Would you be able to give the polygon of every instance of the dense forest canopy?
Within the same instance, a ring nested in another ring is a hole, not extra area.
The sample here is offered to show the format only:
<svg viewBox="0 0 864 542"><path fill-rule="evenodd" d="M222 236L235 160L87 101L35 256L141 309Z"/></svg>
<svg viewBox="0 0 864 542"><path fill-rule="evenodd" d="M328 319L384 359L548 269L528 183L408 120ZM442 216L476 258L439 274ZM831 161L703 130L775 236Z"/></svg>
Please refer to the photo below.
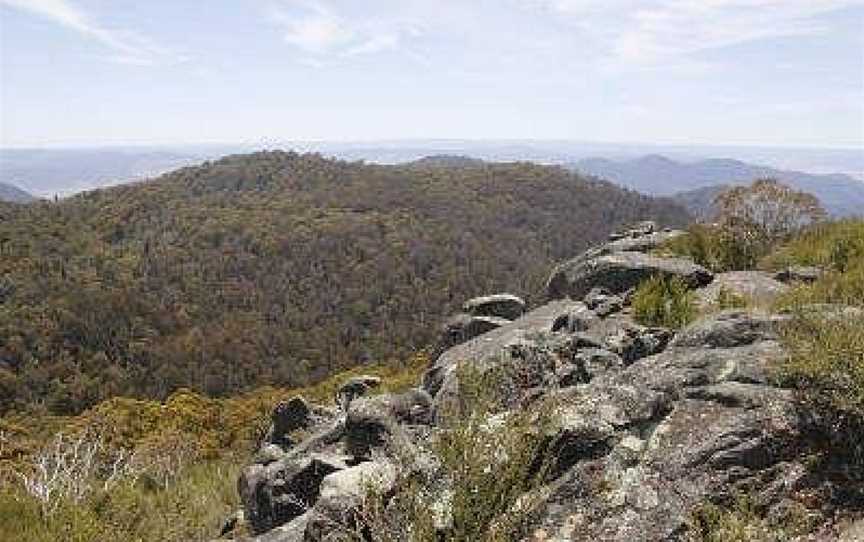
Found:
<svg viewBox="0 0 864 542"><path fill-rule="evenodd" d="M366 360L394 360L433 341L439 320L468 297L502 290L535 298L552 262L576 254L622 224L649 218L666 225L680 225L689 219L683 208L556 168L523 163L466 165L458 167L381 166L325 159L318 155L276 151L230 157L170 173L152 181L89 192L66 200L0 208L0 412L40 407L56 413L75 413L109 396L122 395L162 398L180 386L219 396L266 384L301 385Z"/></svg>

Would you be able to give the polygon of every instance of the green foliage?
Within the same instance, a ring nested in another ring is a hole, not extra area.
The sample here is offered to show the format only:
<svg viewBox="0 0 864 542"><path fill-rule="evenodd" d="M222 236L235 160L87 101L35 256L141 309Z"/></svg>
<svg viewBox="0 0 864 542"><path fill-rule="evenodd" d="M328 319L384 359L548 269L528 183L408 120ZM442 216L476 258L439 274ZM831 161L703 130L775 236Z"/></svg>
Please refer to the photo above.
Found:
<svg viewBox="0 0 864 542"><path fill-rule="evenodd" d="M637 287L631 300L632 309L637 322L645 325L666 327L674 329L681 328L694 320L697 314L696 304L692 293L685 282L677 277L665 277L657 275L645 281Z"/></svg>
<svg viewBox="0 0 864 542"><path fill-rule="evenodd" d="M785 382L797 389L802 418L817 435L828 460L839 465L861 481L860 474L864 465L864 443L859 436L864 433L864 315L843 313L822 313L812 311L798 313L792 323L783 329L783 342L790 355L780 369Z"/></svg>
<svg viewBox="0 0 864 542"><path fill-rule="evenodd" d="M824 460L849 477L862 481L860 473L864 467L864 444L859 437L864 431L864 315L854 309L818 308L813 305L827 303L862 308L864 303L864 222L848 220L816 226L782 247L768 260L772 266L801 265L817 265L828 271L813 283L796 287L778 300L778 306L792 312L792 320L783 329L782 338L789 355L780 368L783 379L797 390L801 417L816 435Z"/></svg>
<svg viewBox="0 0 864 542"><path fill-rule="evenodd" d="M864 221L851 219L816 224L806 230L780 247L766 259L765 266L777 270L792 265L814 266L843 273L847 271L858 262L864 259Z"/></svg>
<svg viewBox="0 0 864 542"><path fill-rule="evenodd" d="M452 485L451 508L453 526L447 539L454 542L510 540L524 528L528 519L527 504L518 502L523 494L538 486L543 479L544 469L536 463L543 445L546 430L551 423L552 409L549 405L541 405L531 412L513 411L503 414L496 414L502 379L493 371L482 372L465 367L459 372L460 395L469 401L460 406L460 413L447 417L451 421L433 445L433 450Z"/></svg>
<svg viewBox="0 0 864 542"><path fill-rule="evenodd" d="M753 269L780 244L799 234L803 229L820 223L827 216L817 199L809 194L793 190L773 179L758 179L751 185L730 188L718 195L715 202L718 209L716 220L713 224L692 225L687 235L671 240L662 250L690 258L697 263L718 272L724 271Z"/></svg>
<svg viewBox="0 0 864 542"><path fill-rule="evenodd" d="M811 284L799 285L778 300L778 307L792 309L816 303L832 303L856 306L864 306L864 221L846 220L818 225L783 246L774 254L766 260L766 265L773 268L781 268L791 265L806 265L818 267L826 271L818 280Z"/></svg>
<svg viewBox="0 0 864 542"><path fill-rule="evenodd" d="M715 272L723 272L733 270L752 269L765 254L764 250L755 250L752 243L743 242L735 230L718 225L695 224L688 227L686 234L673 239L664 244L658 251L669 255L684 257Z"/></svg>
<svg viewBox="0 0 864 542"><path fill-rule="evenodd" d="M38 417L23 418L10 416L0 420L0 541L47 541L52 540L108 541L125 540L142 541L205 540L214 538L223 520L239 506L235 487L240 465L245 464L258 439L266 429L273 408L279 401L298 394L317 401L331 401L334 390L347 379L361 373L380 376L383 382L377 392L399 392L416 384L420 374L428 365L427 357L418 355L400 364L366 366L335 375L311 387L290 390L263 388L255 392L227 399L212 399L184 389L175 392L164 403L123 398L110 399L73 418ZM136 473L105 492L99 489L102 480L93 480L94 490L77 503L62 498L53 513L45 515L40 502L25 491L16 472L27 472L35 457L51 442L52 434L61 430L70 435L98 435L106 451L124 450L135 453Z"/></svg>
<svg viewBox="0 0 864 542"><path fill-rule="evenodd" d="M199 464L191 468L168 487L154 487L143 483L122 485L109 492L98 493L79 503L64 502L50 518L43 517L37 500L16 488L0 488L0 540L11 542L54 542L60 540L87 542L146 541L182 541L211 539L217 534L223 520L239 505L235 487L239 469L233 465L237 461L219 461Z"/></svg>
<svg viewBox="0 0 864 542"><path fill-rule="evenodd" d="M365 165L279 151L229 157L172 173L153 181L85 193L69 199L4 209L0 227L0 413L37 407L61 414L77 413L113 395L163 400L182 387L211 396L229 396L263 386L303 387L364 360L384 362L409 356L435 340L436 324L468 297L504 290L529 297L541 291L550 265L600 240L621 224L649 218L675 227L688 219L679 207L551 167L523 164L444 168Z"/></svg>
<svg viewBox="0 0 864 542"><path fill-rule="evenodd" d="M521 410L499 413L500 393L506 379L500 372L478 370L467 366L460 369L459 377L462 401L454 406L443 429L434 439L429 450L439 467L432 480L413 479L412 457L403 458L402 475L394 495L388 497L386 507L381 495L370 494L360 514L362 523L375 542L391 542L409 540L413 542L502 542L521 539L533 518L536 497L531 492L542 484L547 471L546 465L541 459L547 435L554 421L553 405L541 404L529 411ZM436 524L448 526L436 532ZM440 492L445 486L448 492L446 497ZM348 541L358 537L347 536Z"/></svg>

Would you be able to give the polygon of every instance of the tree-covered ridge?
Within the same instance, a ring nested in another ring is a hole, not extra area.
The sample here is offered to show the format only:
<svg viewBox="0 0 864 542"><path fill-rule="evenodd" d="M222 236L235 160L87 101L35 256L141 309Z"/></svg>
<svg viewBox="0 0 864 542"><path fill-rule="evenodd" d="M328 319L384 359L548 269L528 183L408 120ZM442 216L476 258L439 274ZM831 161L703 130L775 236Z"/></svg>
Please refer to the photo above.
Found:
<svg viewBox="0 0 864 542"><path fill-rule="evenodd" d="M530 298L539 291L551 263L594 244L619 225L648 217L673 226L688 220L682 208L555 168L522 163L446 168L366 165L286 152L263 152L226 158L167 174L154 181L90 192L56 203L4 207L0 213L0 411L40 404L55 412L76 412L109 396L128 395L162 398L181 386L218 396L266 384L299 386L366 359L387 360L424 347L435 337L437 321L468 297L492 291L510 291Z"/></svg>

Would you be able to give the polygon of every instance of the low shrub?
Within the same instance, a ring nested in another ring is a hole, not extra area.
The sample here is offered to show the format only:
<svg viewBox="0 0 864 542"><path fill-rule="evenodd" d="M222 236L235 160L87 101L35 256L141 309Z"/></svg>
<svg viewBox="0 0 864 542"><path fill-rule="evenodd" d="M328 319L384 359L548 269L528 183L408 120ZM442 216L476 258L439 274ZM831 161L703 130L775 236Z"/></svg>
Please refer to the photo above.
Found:
<svg viewBox="0 0 864 542"><path fill-rule="evenodd" d="M749 303L748 299L742 295L723 285L719 290L716 298L712 304L719 310L742 308L748 307Z"/></svg>
<svg viewBox="0 0 864 542"><path fill-rule="evenodd" d="M432 478L411 476L419 471L412 466L417 457L404 457L401 462L401 473L395 494L384 496L371 492L358 515L363 527L347 526L343 533L345 540L383 542L504 542L521 539L527 532L536 503L531 497L532 491L542 484L548 471L545 461L540 460L553 419L554 408L549 405L540 405L529 410L499 412L500 398L498 394L504 386L505 375L495 371L482 372L469 368L461 368L459 374L462 402L453 406L442 429L432 440L428 453L438 467Z"/></svg>
<svg viewBox="0 0 864 542"><path fill-rule="evenodd" d="M828 459L848 475L864 481L864 440L860 439L864 431L864 315L845 312L830 313L811 311L800 311L789 325L784 327L781 336L789 355L781 367L781 376L785 382L797 390L801 417L809 429L815 433L815 439Z"/></svg>
<svg viewBox="0 0 864 542"><path fill-rule="evenodd" d="M849 219L815 224L782 246L765 259L764 266L773 269L780 269L793 265L814 266L843 273L850 270L854 262L864 260L864 221Z"/></svg>
<svg viewBox="0 0 864 542"><path fill-rule="evenodd" d="M677 277L664 277L659 275L650 278L638 286L631 299L631 304L635 319L643 325L668 327L675 329L683 327L694 320L697 315L697 310L694 296L684 281Z"/></svg>
<svg viewBox="0 0 864 542"><path fill-rule="evenodd" d="M803 534L809 530L806 514L801 510L791 509L783 519L783 523L766 519L748 496L737 496L731 505L726 507L713 504L706 504L697 508L691 517L685 538L686 542L785 542L797 534Z"/></svg>
<svg viewBox="0 0 864 542"><path fill-rule="evenodd" d="M60 540L78 542L115 542L120 540L174 542L215 538L225 517L239 506L235 487L239 469L230 460L195 465L186 471L168 487L160 488L142 483L121 484L106 491L96 491L77 503L68 499L60 500L49 518L44 517L42 502L16 487L4 487L0 492L0 540L8 542L55 542Z"/></svg>

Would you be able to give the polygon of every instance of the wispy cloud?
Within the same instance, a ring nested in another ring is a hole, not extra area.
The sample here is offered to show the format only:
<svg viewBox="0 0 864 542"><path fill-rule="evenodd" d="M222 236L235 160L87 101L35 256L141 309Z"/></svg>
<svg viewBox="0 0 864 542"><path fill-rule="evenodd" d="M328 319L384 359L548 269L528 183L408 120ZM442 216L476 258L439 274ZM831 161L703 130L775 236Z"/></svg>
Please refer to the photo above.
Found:
<svg viewBox="0 0 864 542"><path fill-rule="evenodd" d="M406 38L421 34L416 25L396 17L379 17L350 18L342 15L329 3L322 0L296 0L279 2L270 5L269 14L270 20L281 28L286 42L304 52L308 57L302 61L310 65L322 65L326 57L349 57L379 53L400 49Z"/></svg>
<svg viewBox="0 0 864 542"><path fill-rule="evenodd" d="M540 5L553 12L570 19L582 28L590 28L605 38L607 50L619 61L634 64L653 64L705 51L768 39L822 34L831 30L820 18L830 12L855 5L864 5L864 0L655 0L644 1L624 0L526 0L529 4Z"/></svg>
<svg viewBox="0 0 864 542"><path fill-rule="evenodd" d="M28 12L43 17L100 43L111 51L107 59L113 62L131 65L149 66L186 61L187 58L157 44L148 38L128 30L110 28L100 24L88 13L68 0L0 0L0 5Z"/></svg>

